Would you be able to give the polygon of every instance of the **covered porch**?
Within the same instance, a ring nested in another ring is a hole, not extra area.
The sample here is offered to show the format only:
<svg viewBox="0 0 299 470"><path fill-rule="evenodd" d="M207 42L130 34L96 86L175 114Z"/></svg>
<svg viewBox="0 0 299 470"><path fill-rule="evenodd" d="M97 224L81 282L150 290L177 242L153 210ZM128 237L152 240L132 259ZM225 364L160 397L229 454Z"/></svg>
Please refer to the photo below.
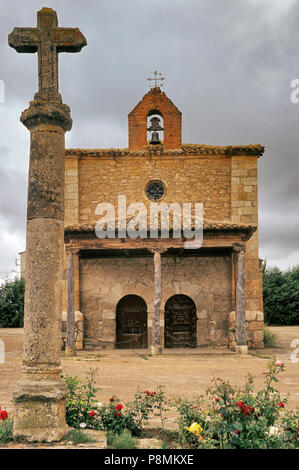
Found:
<svg viewBox="0 0 299 470"><path fill-rule="evenodd" d="M66 280L67 288L67 340L72 348L74 333L75 312L84 312L80 298L80 261L89 260L99 260L107 265L107 271L112 259L128 260L139 259L152 265L153 286L147 289L146 312L143 317L141 328L137 325L136 315L131 315L132 322L125 321L124 311L131 308L124 304L119 310L123 314L125 328L119 336L120 324L117 310L119 301L113 309L103 309L102 328L102 339L96 334L91 334L93 327L88 333L84 327L84 346L92 345L105 348L126 348L126 333L128 341L128 348L149 348L152 354L159 354L165 348L171 348L208 346L205 330L208 320L206 311L195 304L192 312L192 306L190 302L188 322L175 320L171 326L171 311L179 310L175 306L180 304L181 311L187 308L187 303L183 296L193 299L192 283L187 283L185 289L176 293L180 298L174 299L168 288L162 288L163 281L162 264L175 259L196 263L206 258L225 259L230 267L230 300L226 307L227 337L227 346L241 353L247 352L246 327L245 262L246 243L257 227L227 223L210 223L204 225L203 244L199 249L185 249L185 238L124 238L98 239L95 234L95 225L85 225L69 226L65 228L65 245L67 260ZM192 326L196 330L192 337ZM132 295L137 293L129 291Z"/></svg>

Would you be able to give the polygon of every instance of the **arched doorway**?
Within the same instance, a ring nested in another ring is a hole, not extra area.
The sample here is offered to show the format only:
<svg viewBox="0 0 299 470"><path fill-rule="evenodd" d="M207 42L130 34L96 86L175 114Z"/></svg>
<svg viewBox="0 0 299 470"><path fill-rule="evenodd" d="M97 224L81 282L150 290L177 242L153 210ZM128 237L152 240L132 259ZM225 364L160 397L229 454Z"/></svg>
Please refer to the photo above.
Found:
<svg viewBox="0 0 299 470"><path fill-rule="evenodd" d="M135 295L128 295L119 300L116 310L116 349L136 349L147 348L148 343L147 336L147 306L142 297Z"/></svg>
<svg viewBox="0 0 299 470"><path fill-rule="evenodd" d="M197 346L196 336L197 320L195 304L191 298L185 295L174 295L168 299L165 305L165 348L177 348L188 347L193 348Z"/></svg>

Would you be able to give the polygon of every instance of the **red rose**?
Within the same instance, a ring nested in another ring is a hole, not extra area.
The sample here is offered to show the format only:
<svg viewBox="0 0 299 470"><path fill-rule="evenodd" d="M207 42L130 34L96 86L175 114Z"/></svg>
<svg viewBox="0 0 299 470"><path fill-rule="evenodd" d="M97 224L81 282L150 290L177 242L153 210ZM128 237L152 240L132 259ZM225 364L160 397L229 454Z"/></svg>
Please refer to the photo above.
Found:
<svg viewBox="0 0 299 470"><path fill-rule="evenodd" d="M234 432L238 435L239 435L239 430L235 430Z"/></svg>
<svg viewBox="0 0 299 470"><path fill-rule="evenodd" d="M121 416L121 413L119 412L118 411L117 416Z"/></svg>
<svg viewBox="0 0 299 470"><path fill-rule="evenodd" d="M115 408L116 411L120 411L123 407L123 405L122 404L118 404Z"/></svg>
<svg viewBox="0 0 299 470"><path fill-rule="evenodd" d="M219 402L219 398L215 398L215 401L218 402Z"/></svg>
<svg viewBox="0 0 299 470"><path fill-rule="evenodd" d="M284 406L285 406L283 402L279 402L278 405L280 408L284 408Z"/></svg>
<svg viewBox="0 0 299 470"><path fill-rule="evenodd" d="M8 418L8 414L7 411L3 410L4 411L0 411L0 420L6 420Z"/></svg>
<svg viewBox="0 0 299 470"><path fill-rule="evenodd" d="M112 397L108 399L111 401L112 403L115 399Z"/></svg>
<svg viewBox="0 0 299 470"><path fill-rule="evenodd" d="M96 414L95 411L91 411L89 414L89 416L94 416Z"/></svg>
<svg viewBox="0 0 299 470"><path fill-rule="evenodd" d="M237 405L241 407L244 407L244 402L243 401L239 401L238 403L237 401Z"/></svg>

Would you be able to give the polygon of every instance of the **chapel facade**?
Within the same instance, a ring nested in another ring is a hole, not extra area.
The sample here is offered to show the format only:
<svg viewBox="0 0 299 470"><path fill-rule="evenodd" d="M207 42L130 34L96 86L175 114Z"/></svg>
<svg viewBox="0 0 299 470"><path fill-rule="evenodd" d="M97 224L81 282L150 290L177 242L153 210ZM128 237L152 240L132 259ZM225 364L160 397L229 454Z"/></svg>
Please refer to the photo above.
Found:
<svg viewBox="0 0 299 470"><path fill-rule="evenodd" d="M153 341L153 317L155 309L154 252L161 253L161 283L159 328L162 348L191 348L204 346L236 348L238 328L245 327L245 343L250 348L263 348L263 311L261 265L258 252L258 187L257 172L258 158L262 156L265 148L259 145L215 146L182 143L182 113L159 87L155 85L142 99L128 115L128 149L67 149L65 157L65 264L63 321L69 307L68 296L69 274L74 280L74 306L77 327L76 348L149 348ZM149 212L151 202L168 204L203 203L203 242L200 248L186 249L184 234L174 239L171 227L168 237L161 237L161 229L155 238L148 236L129 238L125 231L120 232L120 219L116 217L115 238L98 238L95 228L100 217L97 207L99 203L110 203L117 211L120 195L125 196L127 208L133 203L142 203Z"/></svg>

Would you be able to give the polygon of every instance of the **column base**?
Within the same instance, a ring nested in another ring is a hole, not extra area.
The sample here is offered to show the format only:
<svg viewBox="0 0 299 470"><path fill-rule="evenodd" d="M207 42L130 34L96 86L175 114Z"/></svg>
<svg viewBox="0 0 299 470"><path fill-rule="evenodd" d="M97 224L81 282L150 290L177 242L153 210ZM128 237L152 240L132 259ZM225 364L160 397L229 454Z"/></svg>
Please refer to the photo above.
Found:
<svg viewBox="0 0 299 470"><path fill-rule="evenodd" d="M248 346L246 345L236 345L235 348L236 355L247 355L248 353Z"/></svg>
<svg viewBox="0 0 299 470"><path fill-rule="evenodd" d="M15 413L13 427L13 439L31 442L47 442L60 441L68 431L68 427L65 420L65 399L67 395L67 388L65 382L59 377L44 377L39 378L35 374L25 378L19 382L17 384L13 394L15 407Z"/></svg>
<svg viewBox="0 0 299 470"><path fill-rule="evenodd" d="M152 356L161 355L162 353L162 348L161 346L157 346L151 345L150 350L151 350L151 354Z"/></svg>
<svg viewBox="0 0 299 470"><path fill-rule="evenodd" d="M67 345L66 344L65 351L65 356L68 357L72 357L76 356L77 352L76 354L76 344L74 347L70 347Z"/></svg>

